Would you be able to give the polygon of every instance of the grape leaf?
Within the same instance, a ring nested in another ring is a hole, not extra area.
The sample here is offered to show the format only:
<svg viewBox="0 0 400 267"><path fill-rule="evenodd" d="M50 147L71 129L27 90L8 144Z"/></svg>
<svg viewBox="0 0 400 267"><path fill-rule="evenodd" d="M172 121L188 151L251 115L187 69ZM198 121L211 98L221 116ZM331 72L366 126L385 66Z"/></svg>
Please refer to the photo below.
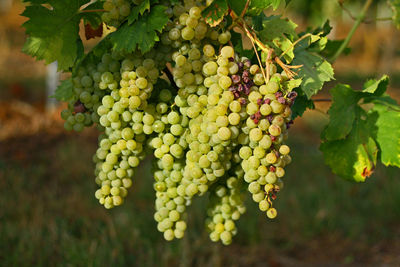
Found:
<svg viewBox="0 0 400 267"><path fill-rule="evenodd" d="M98 28L101 24L102 26L102 20L100 14L97 12L88 12L84 14L84 23L85 25L89 23L93 29ZM99 10L103 9L103 2L101 1L95 1L83 9L83 10L87 11L88 10Z"/></svg>
<svg viewBox="0 0 400 267"><path fill-rule="evenodd" d="M231 34L231 41L234 47L235 53L243 57L246 57L252 61L254 60L255 54L253 49L249 50L244 48L243 46L242 39L242 34L232 31Z"/></svg>
<svg viewBox="0 0 400 267"><path fill-rule="evenodd" d="M58 101L67 101L71 100L74 94L73 91L73 84L71 79L67 79L67 80L62 81L55 91L55 94L51 97L55 97Z"/></svg>
<svg viewBox="0 0 400 267"><path fill-rule="evenodd" d="M363 92L367 93L372 94L375 96L379 96L383 95L386 91L389 81L389 77L386 75L385 75L379 80L371 79L366 82L363 87Z"/></svg>
<svg viewBox="0 0 400 267"><path fill-rule="evenodd" d="M301 87L306 96L310 98L323 88L324 83L334 79L334 72L332 67L330 63L316 53L310 52L303 48L295 49L295 57L293 61L293 65L302 65L298 73L298 77L304 79Z"/></svg>
<svg viewBox="0 0 400 267"><path fill-rule="evenodd" d="M161 5L157 5L152 7L150 11L146 13L137 20L131 24L125 23L120 27L118 31L112 33L110 37L111 42L114 44L114 49L118 51L133 52L138 48L144 53L148 52L154 45L159 39L157 32L161 32L164 27L168 21L168 17L165 13L166 7Z"/></svg>
<svg viewBox="0 0 400 267"><path fill-rule="evenodd" d="M82 42L79 36L79 24L81 19L93 16L86 13L80 13L79 10L81 6L89 2L89 0L77 0L63 1L49 0L45 1L35 0L30 0L31 5L26 7L22 15L30 19L23 24L26 30L28 37L22 51L40 60L45 60L46 64L54 61L58 61L58 66L59 70L66 70L72 67L77 58L80 56L80 50L82 46ZM47 4L52 7L50 9L40 4Z"/></svg>
<svg viewBox="0 0 400 267"><path fill-rule="evenodd" d="M202 14L205 19L206 23L213 27L217 26L223 19L224 17L227 13L229 9L228 5L227 0L214 0L209 6L202 11Z"/></svg>
<svg viewBox="0 0 400 267"><path fill-rule="evenodd" d="M298 38L295 30L297 26L296 24L288 19L283 19L279 16L272 16L268 17L264 16L262 22L262 30L259 31L259 37L262 42L270 46L278 49L277 53L285 52L285 58L287 62L291 62L294 58L293 47L293 40Z"/></svg>
<svg viewBox="0 0 400 267"><path fill-rule="evenodd" d="M400 28L400 0L389 0L388 3L392 9L393 11L393 18L392 16L393 21L397 28Z"/></svg>
<svg viewBox="0 0 400 267"><path fill-rule="evenodd" d="M290 79L292 80L288 80L283 83L283 87L284 91L289 92L300 86L302 82L302 79Z"/></svg>
<svg viewBox="0 0 400 267"><path fill-rule="evenodd" d="M295 29L298 27L295 23L288 19L283 19L279 16L272 16L268 17L264 16L262 23L263 28L260 32L260 37L262 41L268 41L273 40L279 38L284 38L286 34L287 35L292 36L297 36Z"/></svg>
<svg viewBox="0 0 400 267"><path fill-rule="evenodd" d="M307 46L309 46L308 50L314 52L319 52L323 51L326 47L328 40L327 35L331 32L332 28L330 24L328 19L322 26L310 32L311 36L304 41L308 42ZM308 33L305 33L301 34L303 36Z"/></svg>
<svg viewBox="0 0 400 267"><path fill-rule="evenodd" d="M245 7L246 3L247 0L246 1L238 0L227 0L229 7L234 11L237 16L240 16Z"/></svg>
<svg viewBox="0 0 400 267"><path fill-rule="evenodd" d="M144 0L138 5L133 7L129 16L128 17L128 22L129 26L131 24L139 18L139 15L143 15L145 11L151 10L150 9L150 0Z"/></svg>
<svg viewBox="0 0 400 267"><path fill-rule="evenodd" d="M266 9L272 6L272 7L274 10L278 8L281 2L281 0L252 0L250 3L247 13L247 15L253 16L261 13ZM243 2L247 2L244 0L243 0Z"/></svg>
<svg viewBox="0 0 400 267"><path fill-rule="evenodd" d="M358 117L354 122L352 130L345 139L330 141L326 141L321 144L320 149L323 152L325 163L330 166L333 172L334 173L346 179L358 182L362 182L373 173L376 164L378 148L372 137L366 122L362 120Z"/></svg>
<svg viewBox="0 0 400 267"><path fill-rule="evenodd" d="M325 58L331 58L336 52L342 44L345 41L343 40L330 40L328 39L326 44L324 48L319 54ZM346 55L350 54L351 50L351 48L350 47L346 47L343 52L344 55Z"/></svg>
<svg viewBox="0 0 400 267"><path fill-rule="evenodd" d="M326 127L322 133L323 139L328 140L336 140L345 138L349 134L352 129L353 125L356 115L357 104L361 97L357 92L347 85L339 84L331 90L332 98L333 102L328 112L330 119L329 123Z"/></svg>
<svg viewBox="0 0 400 267"><path fill-rule="evenodd" d="M303 94L302 94L301 90L297 89L294 91L298 92L298 95L294 102L293 106L291 107L292 113L292 118L293 120L298 117L301 117L307 109L314 109L315 107L314 102L310 99L309 99Z"/></svg>
<svg viewBox="0 0 400 267"><path fill-rule="evenodd" d="M380 150L380 159L384 165L389 166L389 165L394 166L400 167L400 113L399 109L395 110L389 106L375 103L374 107L370 110L369 115L369 119L373 122L373 117L377 117L375 123L376 132L375 133L375 139L379 146Z"/></svg>

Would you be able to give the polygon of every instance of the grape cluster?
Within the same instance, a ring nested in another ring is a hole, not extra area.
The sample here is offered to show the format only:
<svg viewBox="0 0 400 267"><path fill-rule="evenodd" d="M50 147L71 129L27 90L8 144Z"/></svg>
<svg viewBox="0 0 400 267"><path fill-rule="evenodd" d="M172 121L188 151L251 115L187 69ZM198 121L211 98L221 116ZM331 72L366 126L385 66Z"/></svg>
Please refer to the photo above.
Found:
<svg viewBox="0 0 400 267"><path fill-rule="evenodd" d="M187 117L175 111L166 102L160 102L157 106L158 113L160 117L160 123L163 123L162 129L149 143L154 150L154 155L156 159L154 175L154 188L156 192L156 198L155 205L156 211L154 217L158 223L157 228L160 232L163 232L166 240L171 240L175 238L183 238L186 227L186 223L183 218L187 203L185 191L181 184L183 176L184 160L184 152L188 145L185 138L189 121ZM168 91L159 96L168 102L171 95L167 99L166 95Z"/></svg>
<svg viewBox="0 0 400 267"><path fill-rule="evenodd" d="M255 65L247 57L240 57L229 43L232 34L223 28L223 23L217 28L210 27L200 15L209 1L185 0L183 4L175 3L166 10L170 20L160 36L160 41L154 49L143 55L139 52L129 54L113 52L87 58L73 76L73 97L65 111L60 115L66 120L65 129L78 131L95 123L102 133L99 137L99 146L94 156L96 181L99 187L95 194L100 203L108 209L122 204L132 184L135 170L148 153L154 157L153 165L154 187L156 197L154 218L158 228L166 240L181 239L187 227L187 209L195 196L201 196L209 192L210 197L205 224L212 241L219 241L228 246L237 232L236 222L245 211L244 194L247 190L268 218L276 218L277 212L273 205L278 193L283 187L284 167L291 162L290 150L286 143L291 120L291 107L297 94L287 88L288 78L284 71L280 73L274 64L268 63L268 78L262 71L263 66ZM105 13L102 18L107 24L117 26L128 16L132 6L137 5L142 1L106 0L104 4Z"/></svg>
<svg viewBox="0 0 400 267"><path fill-rule="evenodd" d="M77 73L72 77L73 89L73 96L68 105L68 109L62 111L61 116L65 121L64 126L66 130L73 130L79 132L83 130L86 127L90 126L94 123L99 123L99 117L96 111L101 104L102 99L110 90L115 89L118 85L115 80L119 81L121 79L120 74L120 64L121 56L119 53L113 52L112 54L104 53L101 59L96 58L85 63L77 69ZM93 64L96 60L98 64Z"/></svg>
<svg viewBox="0 0 400 267"><path fill-rule="evenodd" d="M126 189L132 185L132 178L134 174L134 170L145 156L144 149L148 136L156 132L163 132L165 123L155 119L157 113L156 106L147 102L160 75L156 61L149 57L139 57L135 55L125 55L117 62L118 72L107 71L102 73L99 88L110 92L101 99L101 105L96 109L99 117L99 123L104 129L104 133L99 142L99 147L94 158L96 165L96 183L101 187L96 192L96 197L107 209L120 205L127 194ZM107 58L104 54L101 62Z"/></svg>
<svg viewBox="0 0 400 267"><path fill-rule="evenodd" d="M243 177L244 173L242 169L238 166L231 176L227 175L219 183L215 184L211 193L209 205L207 212L208 217L206 221L206 226L210 233L210 239L215 242L220 240L223 244L228 245L232 242L232 238L237 232L236 224L235 223L246 210L244 203L244 197L242 190Z"/></svg>

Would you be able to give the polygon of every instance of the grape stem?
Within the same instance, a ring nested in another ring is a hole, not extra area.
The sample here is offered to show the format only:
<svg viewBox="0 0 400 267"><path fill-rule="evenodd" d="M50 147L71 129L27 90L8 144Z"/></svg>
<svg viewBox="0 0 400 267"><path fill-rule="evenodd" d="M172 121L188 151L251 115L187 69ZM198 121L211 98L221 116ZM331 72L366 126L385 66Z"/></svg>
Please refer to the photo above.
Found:
<svg viewBox="0 0 400 267"><path fill-rule="evenodd" d="M284 70L290 80L291 79L293 78L298 74L290 69L295 69L300 68L304 65L299 65L293 66L285 64L281 61L279 57L275 57L275 62Z"/></svg>
<svg viewBox="0 0 400 267"><path fill-rule="evenodd" d="M163 71L166 75L171 84L174 88L178 90L179 89L175 82L174 81L173 76L171 71L170 68L172 67L167 65L164 69Z"/></svg>
<svg viewBox="0 0 400 267"><path fill-rule="evenodd" d="M255 33L253 34L250 32L245 21L241 18L236 15L232 9L230 12L230 15L232 18L242 30L246 33L247 37L253 41L262 51L268 53L269 50L273 48L269 48L262 43L257 37Z"/></svg>
<svg viewBox="0 0 400 267"><path fill-rule="evenodd" d="M307 33L297 40L290 45L289 48L288 48L283 52L282 53L279 57L280 58L281 58L297 45L299 42L313 35L311 33Z"/></svg>
<svg viewBox="0 0 400 267"><path fill-rule="evenodd" d="M267 78L266 82L268 83L270 79L270 65L273 52L272 48L268 53L267 55L266 62L266 74Z"/></svg>
<svg viewBox="0 0 400 267"><path fill-rule="evenodd" d="M80 13L86 13L101 12L106 12L106 10L102 9L96 9L92 10L81 10Z"/></svg>
<svg viewBox="0 0 400 267"><path fill-rule="evenodd" d="M250 2L250 0L247 0L247 1L243 10L240 16L241 19L243 19L248 9Z"/></svg>
<svg viewBox="0 0 400 267"><path fill-rule="evenodd" d="M265 74L263 66L259 56L258 53L257 49L252 39L250 39L252 45L256 55L258 62L264 78L265 82L268 82L266 74Z"/></svg>
<svg viewBox="0 0 400 267"><path fill-rule="evenodd" d="M348 34L346 38L334 55L332 57L329 61L334 62L342 53L348 45L354 34L357 29L361 23L364 19L368 10L371 5L373 1L371 0L367 0L364 5L359 15L352 28Z"/></svg>
<svg viewBox="0 0 400 267"><path fill-rule="evenodd" d="M262 42L256 37L256 35L250 32L245 22L242 17L238 17L234 12L235 11L231 10L230 13L231 16L246 34L246 36L248 36L250 40L258 60L260 68L262 72L265 82L268 82L267 77L264 70L263 65L258 54L257 47L256 49L255 42L264 52L269 53L270 49L266 48ZM247 7L245 7L244 11L246 10L248 6L249 0L248 0L246 4ZM242 12L242 16L244 13L246 12Z"/></svg>
<svg viewBox="0 0 400 267"><path fill-rule="evenodd" d="M265 45L258 39L256 34L251 32L248 28L247 23L242 19L244 18L239 17L235 14L233 10L231 10L230 15L232 18L237 24L246 34L246 35L250 40L252 44L258 59L262 73L266 82L268 82L269 78L265 74L263 66L259 58L257 50L255 46L255 44L264 52L268 55L273 53L273 48L270 48ZM275 62L281 66L283 70L284 70L287 74L290 80L291 79L298 73L296 73L290 70L291 69L296 69L301 67L304 65L300 65L294 66L284 64L279 58L280 57L275 57ZM298 41L302 41L301 37ZM298 43L296 42L295 41L294 45ZM309 37L307 36L302 39ZM287 53L288 52L284 52L283 54Z"/></svg>

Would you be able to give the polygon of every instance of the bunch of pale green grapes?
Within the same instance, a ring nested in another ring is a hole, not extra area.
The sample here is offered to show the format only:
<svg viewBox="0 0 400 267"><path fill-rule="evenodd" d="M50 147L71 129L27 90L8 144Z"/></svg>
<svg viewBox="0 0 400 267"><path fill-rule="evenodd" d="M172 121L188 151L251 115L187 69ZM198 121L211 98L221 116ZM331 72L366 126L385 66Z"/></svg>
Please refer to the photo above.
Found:
<svg viewBox="0 0 400 267"><path fill-rule="evenodd" d="M246 111L249 116L246 122L246 127L243 127L243 132L248 135L249 139L240 149L239 154L242 159L242 167L245 172L244 179L249 184L248 189L252 196L253 200L259 204L260 210L265 212L269 218L274 218L277 214L276 209L272 207L272 200L276 199L276 194L283 186L282 178L285 174L284 167L290 163L291 159L289 155L290 149L284 142L287 138L287 128L291 120L291 111L290 107L292 100L284 96L284 88L283 84L287 77L278 73L273 74L270 80L266 84L262 77L262 73L257 65L252 65L248 70L245 66L240 80L247 80L250 76L250 81L254 80L254 84L249 88L246 109ZM276 67L271 69L276 71Z"/></svg>
<svg viewBox="0 0 400 267"><path fill-rule="evenodd" d="M184 160L175 160L171 170L164 169L162 160L157 160L154 172L156 196L155 207L156 211L153 218L157 221L157 230L163 233L165 239L169 241L175 238L179 239L183 237L187 225L184 217L185 217L186 206L189 204L185 198L185 192L181 189L180 185L183 175L182 171L184 167Z"/></svg>
<svg viewBox="0 0 400 267"><path fill-rule="evenodd" d="M231 35L229 31L225 31L210 27L206 23L204 19L201 15L202 10L206 7L208 1L184 0L183 5L179 3L173 5L173 7L168 10L171 19L167 25L166 30L161 36L161 42L166 45L169 45L177 49L183 47L185 43L195 44L199 45L202 41L206 39L208 43L215 45L226 44L230 41Z"/></svg>
<svg viewBox="0 0 400 267"><path fill-rule="evenodd" d="M134 58L126 57L121 64L119 85L116 81L113 74L109 72L103 72L102 77L103 87L106 87L112 91L102 98L102 104L97 108L97 113L100 117L99 121L101 126L105 129L104 135L101 139L94 159L96 163L96 182L101 188L96 191L96 198L107 208L120 205L126 195L126 189L132 185L132 178L134 173L134 169L144 157L144 145L148 136L154 132L161 133L165 128L164 123L160 120L156 120L157 116L157 111L155 106L147 101L150 97L157 79L160 75L157 64L152 58Z"/></svg>
<svg viewBox="0 0 400 267"><path fill-rule="evenodd" d="M278 213L272 205L277 193L283 186L284 167L290 163L289 148L285 143L288 128L291 122L291 106L295 97L286 87L287 77L284 73L278 74L276 66L270 64L268 81L258 65L252 65L249 59L237 55L232 47L228 45L231 35L229 31L208 26L200 14L210 1L183 0L183 4L170 4L167 13L170 19L160 37L160 42L148 53L142 56L139 51L131 54L105 53L99 58L90 58L73 74L74 95L67 110L62 112L66 129L79 131L95 122L103 133L99 137L99 146L94 156L96 181L99 187L95 194L100 203L108 209L122 204L132 184L135 170L150 151L155 160L153 165L154 187L156 194L154 218L157 222L157 227L166 240L181 239L187 227L186 212L195 196L210 195L206 224L211 240L229 245L237 231L236 222L246 210L243 201L243 191L248 190L259 207L270 218L274 218ZM108 25L118 26L125 20L134 5L140 4L141 0L105 0L103 19ZM170 85L159 83L163 71L170 79ZM165 4L169 1L160 1Z"/></svg>
<svg viewBox="0 0 400 267"><path fill-rule="evenodd" d="M237 232L236 223L235 223L246 210L244 203L244 196L242 192L244 171L240 167L240 158L236 157L235 163L238 164L231 176L228 174L210 189L211 193L210 200L207 211L208 218L206 220L206 226L210 234L210 239L214 242L221 241L224 245L228 245L232 242L232 238Z"/></svg>
<svg viewBox="0 0 400 267"><path fill-rule="evenodd" d="M102 98L107 95L116 94L120 86L121 80L126 89L129 82L126 75L135 67L139 67L139 74L145 71L146 76L150 77L152 82L156 81L159 75L158 66L164 66L171 57L171 47L159 44L157 49L153 50L145 55L146 60L141 67L143 59L139 52L128 54L124 54L116 52L109 53L105 53L99 58L88 58L78 69L72 78L73 88L73 96L68 103L68 109L61 111L61 117L65 120L64 127L68 131L73 130L79 132L96 122L102 132L104 129L99 122L100 117L98 113L98 109L101 105L100 112L105 108L102 104ZM142 96L137 95L131 101L138 102L137 97L143 97L143 94L150 94L145 90L141 92ZM125 79L121 78L125 72ZM145 69L146 65L149 70ZM143 84L144 81L138 82ZM129 90L136 90L135 88Z"/></svg>
<svg viewBox="0 0 400 267"><path fill-rule="evenodd" d="M231 140L235 140L239 134L239 129L235 126L240 123L241 118L235 118L234 125L230 124L228 116L228 109L229 105L234 99L233 93L228 90L231 83L230 78L222 73L226 71L226 67L219 68L214 58L215 54L214 48L210 45L203 46L203 52L209 60L203 65L202 74L205 78L202 86L206 89L207 95L202 95L198 97L194 96L188 99L191 106L188 110L193 109L192 115L192 119L189 123L190 134L188 135L189 149L186 155L186 160L185 175L191 182L192 194L198 193L201 195L205 193L210 185L225 174L226 170L230 168L231 164L232 151ZM222 51L226 51L227 47L223 47ZM221 55L218 59L224 59Z"/></svg>
<svg viewBox="0 0 400 267"><path fill-rule="evenodd" d="M150 147L154 149L154 155L157 160L154 167L154 188L156 192L156 198L155 205L156 211L154 217L158 223L157 228L160 232L163 232L165 240L171 240L175 238L183 238L186 224L183 218L187 203L185 196L185 191L181 183L183 176L182 172L184 167L184 153L188 145L185 138L187 130L189 119L179 112L175 111L176 107L169 103L172 97L165 89L160 92L159 98L164 102L157 103L156 108L160 123L163 123L163 131L158 132L149 142Z"/></svg>
<svg viewBox="0 0 400 267"><path fill-rule="evenodd" d="M78 132L82 131L86 127L99 122L99 117L96 111L101 104L101 99L112 90L116 88L121 77L120 73L122 56L120 53L113 52L112 54L104 54L101 59L96 58L90 59L79 67L76 73L72 78L73 88L73 96L68 105L68 109L62 111L61 116L65 121L64 126L66 130L74 130ZM98 62L97 65L92 62Z"/></svg>

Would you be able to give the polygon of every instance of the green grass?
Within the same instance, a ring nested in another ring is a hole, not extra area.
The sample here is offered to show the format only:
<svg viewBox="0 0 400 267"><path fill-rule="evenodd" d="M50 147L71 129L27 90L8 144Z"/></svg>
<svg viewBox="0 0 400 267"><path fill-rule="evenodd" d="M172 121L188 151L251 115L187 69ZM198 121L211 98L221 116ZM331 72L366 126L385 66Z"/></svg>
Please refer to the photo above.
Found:
<svg viewBox="0 0 400 267"><path fill-rule="evenodd" d="M0 266L233 266L250 266L257 263L265 263L275 255L287 255L299 261L313 262L307 251L315 242L321 246L320 250L326 255L325 259L339 264L363 261L362 256L368 253L368 247L380 242L399 242L393 238L393 232L400 221L400 173L398 169L378 167L375 174L363 184L354 184L333 176L325 165L313 131L306 133L293 129L290 140L293 153L293 162L287 169L285 188L280 192L276 205L279 215L275 221L267 220L253 202L248 200L248 211L239 221L239 231L232 246L224 247L209 240L204 228L206 198L196 199L189 209L189 226L184 240L167 243L157 231L153 216L154 197L149 161L136 174L134 185L124 206L108 211L98 204L93 195L95 188L93 179L91 157L96 148L96 139L89 136L64 136L52 138L42 135L0 144L0 148L8 147L7 153L0 153ZM323 245L326 238L340 241L343 248L338 257L333 258L329 255L331 248Z"/></svg>

